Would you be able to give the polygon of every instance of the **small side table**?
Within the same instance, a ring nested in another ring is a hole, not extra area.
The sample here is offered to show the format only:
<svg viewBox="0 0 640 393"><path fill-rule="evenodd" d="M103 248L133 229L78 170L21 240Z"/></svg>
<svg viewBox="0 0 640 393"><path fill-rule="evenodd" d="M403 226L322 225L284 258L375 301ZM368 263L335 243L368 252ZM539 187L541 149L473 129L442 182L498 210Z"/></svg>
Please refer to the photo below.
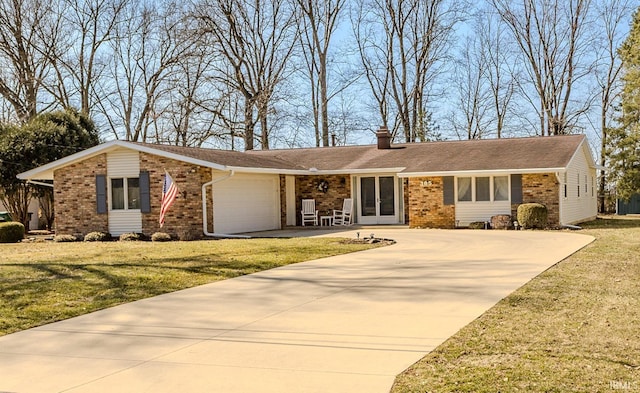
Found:
<svg viewBox="0 0 640 393"><path fill-rule="evenodd" d="M320 222L321 226L332 226L333 224L333 216L321 216L320 218Z"/></svg>

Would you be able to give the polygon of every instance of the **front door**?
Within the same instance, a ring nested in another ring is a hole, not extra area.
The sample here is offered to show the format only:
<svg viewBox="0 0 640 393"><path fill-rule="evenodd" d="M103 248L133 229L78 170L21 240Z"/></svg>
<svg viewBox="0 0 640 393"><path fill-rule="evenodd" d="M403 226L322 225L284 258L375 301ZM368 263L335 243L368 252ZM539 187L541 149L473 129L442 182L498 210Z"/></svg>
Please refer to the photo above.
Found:
<svg viewBox="0 0 640 393"><path fill-rule="evenodd" d="M361 224L395 224L399 222L397 213L398 209L397 196L397 179L393 176L368 176L359 178L358 187L359 202L358 215L358 222Z"/></svg>

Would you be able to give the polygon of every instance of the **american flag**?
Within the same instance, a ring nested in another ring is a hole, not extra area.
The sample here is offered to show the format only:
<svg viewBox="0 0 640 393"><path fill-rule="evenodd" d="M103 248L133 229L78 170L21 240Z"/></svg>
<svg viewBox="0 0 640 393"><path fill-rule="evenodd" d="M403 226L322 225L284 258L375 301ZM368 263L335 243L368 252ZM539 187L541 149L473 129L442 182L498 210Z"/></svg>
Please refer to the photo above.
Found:
<svg viewBox="0 0 640 393"><path fill-rule="evenodd" d="M164 223L165 215L168 210L175 200L178 193L178 189L176 185L171 177L168 172L165 171L165 175L163 189L160 212L159 221L160 227L162 228Z"/></svg>

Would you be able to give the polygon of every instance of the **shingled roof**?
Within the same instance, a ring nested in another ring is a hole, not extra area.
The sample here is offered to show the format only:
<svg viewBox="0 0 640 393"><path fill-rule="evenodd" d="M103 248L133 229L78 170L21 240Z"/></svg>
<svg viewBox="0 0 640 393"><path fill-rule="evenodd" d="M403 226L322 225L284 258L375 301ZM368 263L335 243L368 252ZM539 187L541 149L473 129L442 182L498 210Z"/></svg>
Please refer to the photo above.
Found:
<svg viewBox="0 0 640 393"><path fill-rule="evenodd" d="M584 135L567 135L563 136L431 142L393 145L390 149L380 149L375 145L249 151L245 152L118 141L106 143L18 175L22 179L53 179L53 170L61 167L116 148L130 148L221 170L291 174L393 172L402 177L422 175L442 175L451 173L504 171L514 173L560 171L567 167L572 158L581 146L588 149Z"/></svg>
<svg viewBox="0 0 640 393"><path fill-rule="evenodd" d="M453 141L431 142L393 145L391 149L378 149L376 145L297 149L252 151L246 152L248 156L280 160L293 163L306 168L316 168L321 171L334 171L394 168L401 168L400 173L410 174L476 171L561 169L567 166L580 145L585 141L585 135L565 135L563 136Z"/></svg>

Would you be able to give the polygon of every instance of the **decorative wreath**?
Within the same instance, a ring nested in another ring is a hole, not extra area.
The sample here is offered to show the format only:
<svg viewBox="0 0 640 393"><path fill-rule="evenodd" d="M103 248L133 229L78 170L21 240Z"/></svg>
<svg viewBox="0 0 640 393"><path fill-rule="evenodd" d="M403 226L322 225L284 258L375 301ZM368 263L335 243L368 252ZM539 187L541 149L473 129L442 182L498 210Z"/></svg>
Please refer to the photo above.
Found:
<svg viewBox="0 0 640 393"><path fill-rule="evenodd" d="M321 190L324 194L325 193L328 191L329 185L327 181L323 180L319 182L317 187L320 192Z"/></svg>

